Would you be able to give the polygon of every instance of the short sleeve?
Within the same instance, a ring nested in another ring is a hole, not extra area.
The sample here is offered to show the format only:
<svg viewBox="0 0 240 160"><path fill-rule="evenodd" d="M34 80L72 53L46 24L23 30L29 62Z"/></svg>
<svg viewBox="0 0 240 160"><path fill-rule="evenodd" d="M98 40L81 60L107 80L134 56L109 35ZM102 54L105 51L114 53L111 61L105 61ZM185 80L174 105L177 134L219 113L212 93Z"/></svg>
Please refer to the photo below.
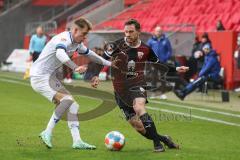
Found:
<svg viewBox="0 0 240 160"><path fill-rule="evenodd" d="M69 35L66 34L68 33L64 33L57 35L57 37L55 39L56 49L65 49L63 50L67 51L68 44L69 45L72 43L70 37L69 39Z"/></svg>
<svg viewBox="0 0 240 160"><path fill-rule="evenodd" d="M80 55L81 54L87 55L89 53L89 49L82 43L78 45L77 51Z"/></svg>
<svg viewBox="0 0 240 160"><path fill-rule="evenodd" d="M156 63L159 61L158 58L154 52L150 47L149 49L149 54L148 61Z"/></svg>

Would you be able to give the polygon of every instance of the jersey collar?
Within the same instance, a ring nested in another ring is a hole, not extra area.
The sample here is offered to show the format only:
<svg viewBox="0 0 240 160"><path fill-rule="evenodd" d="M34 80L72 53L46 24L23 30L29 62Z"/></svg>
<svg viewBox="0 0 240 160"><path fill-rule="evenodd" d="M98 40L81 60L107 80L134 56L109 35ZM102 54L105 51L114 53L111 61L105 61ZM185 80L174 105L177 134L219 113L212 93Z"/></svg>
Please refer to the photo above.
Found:
<svg viewBox="0 0 240 160"><path fill-rule="evenodd" d="M70 31L69 32L68 30L71 41L72 45L74 43L73 40L72 35Z"/></svg>
<svg viewBox="0 0 240 160"><path fill-rule="evenodd" d="M138 44L134 46L132 46L126 41L126 37L124 37L124 40L127 45L131 48L136 48L140 47L141 44L141 40L139 40Z"/></svg>

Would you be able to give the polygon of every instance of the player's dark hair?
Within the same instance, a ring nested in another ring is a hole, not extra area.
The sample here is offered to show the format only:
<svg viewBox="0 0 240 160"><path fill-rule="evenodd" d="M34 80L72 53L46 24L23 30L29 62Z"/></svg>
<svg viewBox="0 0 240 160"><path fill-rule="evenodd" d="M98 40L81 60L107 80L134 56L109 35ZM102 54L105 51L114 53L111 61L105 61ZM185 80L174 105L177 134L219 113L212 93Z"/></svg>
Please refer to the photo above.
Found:
<svg viewBox="0 0 240 160"><path fill-rule="evenodd" d="M80 17L82 18L80 18L75 21L74 20L74 24L81 28L83 28L87 27L89 31L90 29L91 31L92 27L91 21L90 23L87 19Z"/></svg>
<svg viewBox="0 0 240 160"><path fill-rule="evenodd" d="M138 30L138 32L141 28L140 24L137 20L133 19L129 19L131 20L126 21L124 25L126 26L127 25L134 25L136 30Z"/></svg>

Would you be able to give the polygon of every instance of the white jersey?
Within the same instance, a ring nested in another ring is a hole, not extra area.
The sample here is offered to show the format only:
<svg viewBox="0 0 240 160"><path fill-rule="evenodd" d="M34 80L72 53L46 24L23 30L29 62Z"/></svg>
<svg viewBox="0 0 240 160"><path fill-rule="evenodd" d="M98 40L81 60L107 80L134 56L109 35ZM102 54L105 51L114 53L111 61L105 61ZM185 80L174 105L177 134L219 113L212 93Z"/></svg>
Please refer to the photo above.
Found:
<svg viewBox="0 0 240 160"><path fill-rule="evenodd" d="M33 64L30 71L30 76L36 76L49 74L48 75L52 74L57 68L59 68L62 64L62 62L56 57L56 53L57 49L64 49L69 57L71 57L74 52L76 51L80 54L84 54L87 55L89 51L89 49L83 44L74 43L72 37L71 32L67 31L65 31L55 36L47 43L39 57Z"/></svg>

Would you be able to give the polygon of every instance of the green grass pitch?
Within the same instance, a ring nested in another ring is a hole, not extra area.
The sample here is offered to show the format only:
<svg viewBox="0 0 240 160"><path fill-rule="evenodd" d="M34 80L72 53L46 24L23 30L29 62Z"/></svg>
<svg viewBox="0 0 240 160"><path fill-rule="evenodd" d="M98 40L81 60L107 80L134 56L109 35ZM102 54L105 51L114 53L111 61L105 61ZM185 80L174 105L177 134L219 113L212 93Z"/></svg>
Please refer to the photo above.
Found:
<svg viewBox="0 0 240 160"><path fill-rule="evenodd" d="M153 153L153 149L152 142L145 139L133 130L123 117L120 110L116 108L112 111L100 117L87 121L81 121L80 124L81 135L82 139L97 146L97 149L93 151L86 150L75 150L71 149L72 142L70 132L65 121L60 121L54 130L53 141L53 149L49 150L41 143L38 137L39 133L44 129L55 107L43 97L32 90L28 81L23 81L19 75L0 72L0 160L7 160L13 159L22 160L31 160L35 159L44 160L50 159L65 160L65 159L72 160L82 159L87 160L108 160L106 159L117 160L142 159L146 160L150 159L179 160L238 160L240 155L240 117L240 113L226 110L203 108L206 110L198 110L202 106L191 106L195 108L190 111L190 109L178 107L178 105L184 106L184 103L169 101L164 101L171 105L158 103L157 100L151 101L147 106L149 107L148 111L154 116L156 125L158 130L161 134L168 134L172 136L174 140L181 144L181 150L171 150L167 149L165 153ZM107 133L113 130L117 130L124 134L126 138L126 144L122 151L118 152L114 152L108 151L104 145L104 138ZM76 99L80 106L80 112L85 112L94 108L101 103L101 99L93 99L82 96L75 96ZM109 82L102 84L108 86L112 86ZM214 112L205 111L209 109ZM220 114L223 112L228 114Z"/></svg>

